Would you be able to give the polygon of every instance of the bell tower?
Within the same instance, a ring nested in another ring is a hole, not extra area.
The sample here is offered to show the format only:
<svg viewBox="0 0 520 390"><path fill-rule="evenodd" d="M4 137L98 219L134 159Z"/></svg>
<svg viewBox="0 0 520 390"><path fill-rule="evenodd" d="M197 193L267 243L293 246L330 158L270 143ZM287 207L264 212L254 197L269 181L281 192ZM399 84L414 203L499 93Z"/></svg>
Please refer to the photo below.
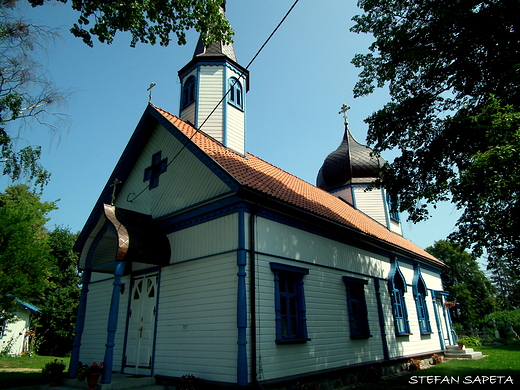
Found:
<svg viewBox="0 0 520 390"><path fill-rule="evenodd" d="M233 46L219 42L206 46L200 36L192 60L178 72L181 85L180 110L180 118L191 123L195 127L209 135L230 149L245 156L245 125L246 93L249 88L249 74L247 70L238 64ZM225 12L223 6L220 12Z"/></svg>

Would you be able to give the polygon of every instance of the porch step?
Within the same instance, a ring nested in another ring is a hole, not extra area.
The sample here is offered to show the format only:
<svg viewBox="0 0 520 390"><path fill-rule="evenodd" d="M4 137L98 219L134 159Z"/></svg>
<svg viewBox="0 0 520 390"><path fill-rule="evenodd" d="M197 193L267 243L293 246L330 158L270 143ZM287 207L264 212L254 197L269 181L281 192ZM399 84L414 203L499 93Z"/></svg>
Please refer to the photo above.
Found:
<svg viewBox="0 0 520 390"><path fill-rule="evenodd" d="M481 352L476 352L471 348L467 348L461 349L456 345L448 345L445 352L445 357L450 358L461 358L472 359L476 358L481 357L483 356Z"/></svg>
<svg viewBox="0 0 520 390"><path fill-rule="evenodd" d="M143 390L164 390L165 386L156 384L155 378L151 377L138 377L130 375L118 374L113 374L112 377L111 383L105 384L98 383L95 388L98 390L124 390L128 389ZM84 390L88 388L86 381L79 381L76 379L63 379L63 386L54 387L50 387L47 385L40 387L40 390L75 390L80 389Z"/></svg>

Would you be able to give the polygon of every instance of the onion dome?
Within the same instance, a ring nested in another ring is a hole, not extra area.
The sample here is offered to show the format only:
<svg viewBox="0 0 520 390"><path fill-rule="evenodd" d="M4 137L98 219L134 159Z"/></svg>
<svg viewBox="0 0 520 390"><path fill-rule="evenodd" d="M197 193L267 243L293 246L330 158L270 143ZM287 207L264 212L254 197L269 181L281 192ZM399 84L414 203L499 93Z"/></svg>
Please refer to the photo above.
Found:
<svg viewBox="0 0 520 390"><path fill-rule="evenodd" d="M339 147L327 156L317 176L317 187L329 192L343 188L351 184L369 184L379 176L377 170L385 164L386 160L381 157L374 156L372 148L362 145L354 138L346 123L344 137Z"/></svg>

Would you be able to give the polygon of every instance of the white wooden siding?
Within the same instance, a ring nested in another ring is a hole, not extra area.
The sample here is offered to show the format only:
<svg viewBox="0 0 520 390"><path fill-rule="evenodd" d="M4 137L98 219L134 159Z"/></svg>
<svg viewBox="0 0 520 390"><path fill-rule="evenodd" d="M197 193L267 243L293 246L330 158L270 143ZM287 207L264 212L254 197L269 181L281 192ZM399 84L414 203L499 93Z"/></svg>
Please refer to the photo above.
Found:
<svg viewBox="0 0 520 390"><path fill-rule="evenodd" d="M98 363L103 361L105 352L105 346L107 339L107 326L113 286L113 278L96 282L92 282L89 286L84 333L82 337L82 346L80 350L80 361L84 364ZM122 366L125 330L127 309L128 305L129 289L126 289L124 293L120 297L120 301L118 321L114 350L113 367L114 370L121 370ZM130 280L128 276L124 276L121 281L128 286ZM98 279L94 275L94 279Z"/></svg>
<svg viewBox="0 0 520 390"><path fill-rule="evenodd" d="M245 127L244 112L228 103L227 112L227 141L226 146L241 154L245 154Z"/></svg>
<svg viewBox="0 0 520 390"><path fill-rule="evenodd" d="M367 187L356 186L354 188L354 192L356 208L363 212L372 218L385 226L387 226L386 214L385 213L384 202L382 198L381 190L375 189L370 191L366 191Z"/></svg>
<svg viewBox="0 0 520 390"><path fill-rule="evenodd" d="M402 230L400 222L398 222L390 218L390 230L400 235L403 235Z"/></svg>
<svg viewBox="0 0 520 390"><path fill-rule="evenodd" d="M382 278L386 278L390 270L390 263L388 258L345 244L276 222L258 217L257 222L257 251L293 259L342 269L366 274Z"/></svg>
<svg viewBox="0 0 520 390"><path fill-rule="evenodd" d="M155 218L169 214L179 210L229 192L229 187L222 182L219 178L162 126L158 125L136 162L132 171L123 186L115 204L119 207L128 209L151 215ZM151 190L147 188L149 182L143 182L145 169L151 165L153 154L161 151L161 159L168 158L167 171L160 175L159 186ZM132 200L138 193L138 197Z"/></svg>
<svg viewBox="0 0 520 390"><path fill-rule="evenodd" d="M258 293L258 353L261 358L263 376L266 380L321 370L337 368L352 364L383 359L382 343L379 328L378 314L373 282L372 278L364 278L370 282L365 288L370 329L373 337L362 340L350 340L349 323L345 286L342 280L342 276L360 277L349 272L309 265L309 274L304 277L304 287L306 306L308 336L312 339L304 344L277 345L275 341L274 276L269 266L269 261L275 260L266 256L259 256L257 273L258 277L257 289ZM299 263L288 261L277 261L287 264L301 266Z"/></svg>
<svg viewBox="0 0 520 390"><path fill-rule="evenodd" d="M401 357L409 355L438 351L440 346L431 297L427 297L426 302L433 335L421 335L411 284L413 280L414 270L411 264L398 262L408 286L405 298L412 335L404 337L396 337L391 299L387 280L390 270L390 260L385 257L259 217L256 226L256 249L263 254L257 255L257 274L258 360L261 364L262 378L266 380L311 372L384 359L382 338L373 276L379 277L383 313L390 357ZM269 262L276 262L308 268L310 273L304 277L304 289L306 304L307 328L310 341L304 344L280 345L275 344L274 278ZM370 330L373 337L363 340L350 340L346 290L341 276L348 276L369 280L365 288ZM432 270L421 269L427 288L440 289L440 275Z"/></svg>
<svg viewBox="0 0 520 390"><path fill-rule="evenodd" d="M200 79L198 102L198 117L197 122L200 130L211 136L219 141L223 144L223 103L219 103L224 95L223 87L224 83L223 68L220 66L201 66L199 75ZM217 105L217 108L211 115L204 125L202 124Z"/></svg>
<svg viewBox="0 0 520 390"><path fill-rule="evenodd" d="M182 262L188 260L225 252L238 249L238 214L235 213L172 233L168 236L172 253L172 263Z"/></svg>
<svg viewBox="0 0 520 390"><path fill-rule="evenodd" d="M237 359L237 324L236 320L237 306L237 262L236 252L178 264L163 268L161 278L160 300L158 310L159 322L157 330L157 337L154 374L176 376L180 376L191 373L204 379L236 383Z"/></svg>

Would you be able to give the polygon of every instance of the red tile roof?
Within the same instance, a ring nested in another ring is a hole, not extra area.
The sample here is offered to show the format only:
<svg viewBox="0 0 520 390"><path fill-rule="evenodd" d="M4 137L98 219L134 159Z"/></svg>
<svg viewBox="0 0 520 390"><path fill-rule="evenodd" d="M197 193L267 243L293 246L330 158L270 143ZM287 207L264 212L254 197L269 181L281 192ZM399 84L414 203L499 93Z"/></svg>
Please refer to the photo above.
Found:
<svg viewBox="0 0 520 390"><path fill-rule="evenodd" d="M271 196L277 199L335 222L353 228L373 237L397 246L438 263L444 264L416 245L399 235L392 232L382 225L337 197L313 185L286 172L251 154L247 153L247 157L242 156L226 148L220 143L174 115L157 107L153 106L161 115L182 132L196 145L239 182L245 186Z"/></svg>

